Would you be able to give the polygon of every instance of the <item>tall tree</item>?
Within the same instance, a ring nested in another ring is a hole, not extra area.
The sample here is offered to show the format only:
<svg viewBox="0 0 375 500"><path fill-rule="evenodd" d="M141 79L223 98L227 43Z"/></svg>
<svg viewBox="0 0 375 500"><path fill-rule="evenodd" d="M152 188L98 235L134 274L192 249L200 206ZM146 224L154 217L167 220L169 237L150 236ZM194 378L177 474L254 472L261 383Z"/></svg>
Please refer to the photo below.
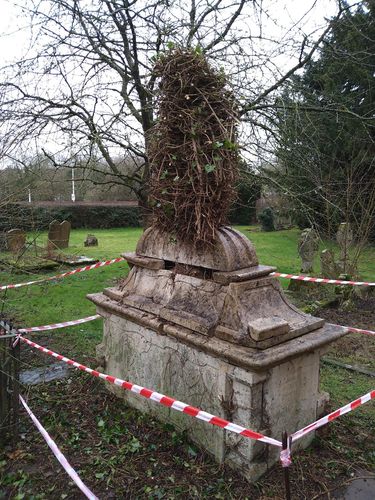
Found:
<svg viewBox="0 0 375 500"><path fill-rule="evenodd" d="M302 75L294 76L278 103L275 118L280 134L277 154L278 160L277 166L269 172L274 181L289 197L298 214L302 224L314 225L332 236L336 230L339 222L351 222L359 239L364 242L374 228L375 210L375 6L374 0L363 2L353 11L347 10L341 18L333 23L331 33L325 40L317 59L309 61Z"/></svg>
<svg viewBox="0 0 375 500"><path fill-rule="evenodd" d="M262 138L270 131L264 120L268 110L273 109L275 92L288 78L309 61L331 26L329 22L314 36L301 35L304 16L291 32L283 32L278 25L276 13L263 2L252 0L236 0L229 2L222 0L191 0L184 2L177 0L29 0L23 9L26 17L31 19L32 33L31 47L26 57L2 70L0 82L0 123L2 127L0 155L15 158L19 153L19 146L28 149L38 147L57 164L65 161L67 155L87 158L100 155L111 169L106 182L120 182L133 189L144 204L147 199L146 181L148 177L147 132L154 124L155 80L152 67L162 52L173 46L192 47L199 46L208 58L226 69L240 102L240 114L252 138L262 129ZM129 173L120 172L113 159L120 151L124 151L135 159L138 169ZM274 69L280 54L297 60L284 72ZM270 24L281 36L265 38L263 23ZM60 153L52 152L49 146L53 141L60 146ZM340 7L337 17L343 12ZM248 138L242 138L249 144Z"/></svg>

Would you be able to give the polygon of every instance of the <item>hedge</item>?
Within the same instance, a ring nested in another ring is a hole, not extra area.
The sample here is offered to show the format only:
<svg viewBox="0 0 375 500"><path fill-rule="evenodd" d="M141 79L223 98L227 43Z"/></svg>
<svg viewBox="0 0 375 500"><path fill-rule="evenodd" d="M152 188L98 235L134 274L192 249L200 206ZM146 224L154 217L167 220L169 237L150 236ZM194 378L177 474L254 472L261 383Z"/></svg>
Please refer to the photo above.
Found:
<svg viewBox="0 0 375 500"><path fill-rule="evenodd" d="M139 207L107 206L90 206L78 205L63 207L37 207L14 204L9 204L4 208L0 209L0 231L6 231L13 228L18 228L27 231L38 230L47 230L50 222L55 219L60 221L67 220L71 222L73 228L90 228L137 227L141 225L141 211Z"/></svg>
<svg viewBox="0 0 375 500"><path fill-rule="evenodd" d="M89 205L74 205L55 207L38 207L21 204L13 203L0 208L0 232L16 228L22 229L26 231L41 230L47 230L51 221L55 219L60 221L67 220L71 222L73 229L84 228L90 229L101 228L126 227L138 227L142 225L142 218L141 209L136 206L111 206ZM230 224L250 224L254 218L255 210L252 204L243 204L237 202L232 208L229 218Z"/></svg>

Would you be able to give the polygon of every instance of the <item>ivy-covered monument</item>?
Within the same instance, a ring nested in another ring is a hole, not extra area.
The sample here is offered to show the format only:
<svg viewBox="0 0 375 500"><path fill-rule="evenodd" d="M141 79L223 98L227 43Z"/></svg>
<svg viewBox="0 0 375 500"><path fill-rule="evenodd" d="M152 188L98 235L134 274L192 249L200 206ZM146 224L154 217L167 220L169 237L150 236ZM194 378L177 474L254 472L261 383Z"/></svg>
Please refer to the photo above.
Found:
<svg viewBox="0 0 375 500"><path fill-rule="evenodd" d="M187 50L175 50L158 60L154 73L160 78L159 117L147 140L151 169L149 197L153 212L152 225L143 234L134 253L124 255L131 269L126 279L118 286L90 296L104 320L103 342L98 347L98 355L106 372L155 390L241 425L278 439L284 430L292 432L315 420L325 396L319 393L319 358L328 344L345 334L345 330L303 313L287 302L277 280L269 275L275 268L259 264L254 246L244 235L225 225L228 210L235 196L234 187L237 176L239 158L236 140L237 106L223 74L214 70L201 54ZM112 390L130 405L186 430L191 439L208 451L220 462L225 462L239 470L250 480L255 480L277 461L280 450L212 426L113 386ZM299 446L306 446L312 438L299 441Z"/></svg>

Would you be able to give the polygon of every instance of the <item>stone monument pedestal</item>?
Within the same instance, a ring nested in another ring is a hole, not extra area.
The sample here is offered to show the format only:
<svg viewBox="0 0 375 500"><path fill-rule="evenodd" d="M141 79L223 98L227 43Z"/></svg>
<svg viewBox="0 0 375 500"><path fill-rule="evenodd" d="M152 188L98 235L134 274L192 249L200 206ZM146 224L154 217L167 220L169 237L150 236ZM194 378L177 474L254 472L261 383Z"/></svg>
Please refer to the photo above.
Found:
<svg viewBox="0 0 375 500"><path fill-rule="evenodd" d="M252 244L241 234L229 228L223 228L218 231L217 245L208 252L200 254L176 243L152 229L146 231L138 244L136 253L124 255L133 269L122 286L89 296L104 319L103 343L98 348L98 355L107 373L157 391L243 426L280 440L283 431L293 432L315 420L325 395L319 394L319 360L327 345L346 333L344 328L328 325L322 320L303 313L287 302L277 280L269 275L275 268L259 265ZM218 462L230 465L253 482L278 460L279 449L215 427L111 385L110 389L132 406L186 431L190 438L213 455ZM296 444L305 448L313 438L312 434Z"/></svg>

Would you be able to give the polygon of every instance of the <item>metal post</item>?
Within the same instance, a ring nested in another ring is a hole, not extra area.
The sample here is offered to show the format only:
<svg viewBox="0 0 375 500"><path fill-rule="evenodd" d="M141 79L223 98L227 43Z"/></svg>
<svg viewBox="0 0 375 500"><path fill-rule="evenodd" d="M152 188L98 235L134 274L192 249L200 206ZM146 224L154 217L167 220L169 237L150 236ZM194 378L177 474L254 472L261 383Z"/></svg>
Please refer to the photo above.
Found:
<svg viewBox="0 0 375 500"><path fill-rule="evenodd" d="M4 444L10 440L14 446L18 440L18 424L19 402L19 381L20 359L20 347L19 342L14 346L14 341L17 337L17 330L13 329L12 324L1 319L0 324L0 443Z"/></svg>
<svg viewBox="0 0 375 500"><path fill-rule="evenodd" d="M285 492L285 496L286 500L291 500L290 478L289 473L289 467L287 466L283 466L284 476ZM286 431L284 431L282 435L282 450L287 450L289 445L288 440L288 435Z"/></svg>

